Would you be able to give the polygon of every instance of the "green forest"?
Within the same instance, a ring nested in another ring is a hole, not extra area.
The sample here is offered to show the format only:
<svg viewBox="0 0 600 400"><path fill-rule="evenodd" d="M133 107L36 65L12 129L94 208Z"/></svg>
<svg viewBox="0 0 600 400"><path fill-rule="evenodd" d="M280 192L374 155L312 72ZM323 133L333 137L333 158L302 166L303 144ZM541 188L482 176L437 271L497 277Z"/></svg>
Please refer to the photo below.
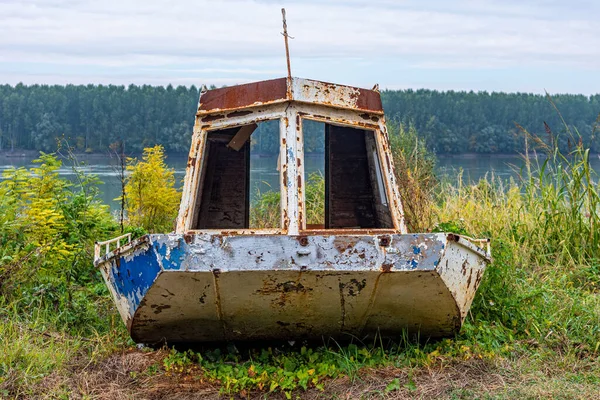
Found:
<svg viewBox="0 0 600 400"><path fill-rule="evenodd" d="M128 152L140 152L146 147L161 143L167 152L188 152L194 115L199 93L198 87L177 87L94 85L0 85L0 151L25 150L52 151L56 149L57 138L65 138L80 152L105 152L111 143L124 140ZM538 94L441 91L420 89L422 90L386 90L381 93L388 120L412 125L419 133L429 149L438 154L477 153L516 153L524 151L524 137L517 125L542 138L556 135L560 149L567 152L574 144L569 142L568 135L560 135L565 130L560 114L556 112L546 96ZM592 128L600 111L600 94L592 96L561 94L551 96L571 130L579 132L585 145L595 152L600 152L600 144ZM275 152L278 145L261 139L259 153ZM307 147L307 152L316 150Z"/></svg>

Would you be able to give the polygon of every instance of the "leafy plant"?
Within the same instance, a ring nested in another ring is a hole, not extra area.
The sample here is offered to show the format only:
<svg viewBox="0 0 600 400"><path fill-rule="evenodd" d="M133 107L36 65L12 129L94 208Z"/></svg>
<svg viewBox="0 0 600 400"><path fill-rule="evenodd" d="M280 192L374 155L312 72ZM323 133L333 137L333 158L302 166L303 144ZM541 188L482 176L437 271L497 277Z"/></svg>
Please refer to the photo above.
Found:
<svg viewBox="0 0 600 400"><path fill-rule="evenodd" d="M125 190L127 214L129 224L142 227L149 232L169 232L173 230L175 219L179 208L180 194L175 187L174 170L167 167L164 161L165 157L163 147L158 145L151 148L145 148L142 160L128 159L127 170L130 174L127 179Z"/></svg>

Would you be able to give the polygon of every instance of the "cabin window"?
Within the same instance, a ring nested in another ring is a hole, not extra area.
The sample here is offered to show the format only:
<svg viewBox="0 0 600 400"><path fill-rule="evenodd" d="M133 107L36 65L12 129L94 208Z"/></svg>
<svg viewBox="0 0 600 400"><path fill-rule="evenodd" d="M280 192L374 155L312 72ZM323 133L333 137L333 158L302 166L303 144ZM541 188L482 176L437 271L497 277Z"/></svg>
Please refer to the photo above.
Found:
<svg viewBox="0 0 600 400"><path fill-rule="evenodd" d="M192 225L192 229L260 229L280 227L280 185L279 162L280 142L279 119L224 129L208 131L202 161L201 171Z"/></svg>
<svg viewBox="0 0 600 400"><path fill-rule="evenodd" d="M385 186L385 180L379 159L374 131L335 125L304 119L302 123L305 159L305 176L306 188L305 193L306 229L379 229L394 228ZM322 168L318 171L309 167L320 164ZM321 198L320 202L315 199Z"/></svg>

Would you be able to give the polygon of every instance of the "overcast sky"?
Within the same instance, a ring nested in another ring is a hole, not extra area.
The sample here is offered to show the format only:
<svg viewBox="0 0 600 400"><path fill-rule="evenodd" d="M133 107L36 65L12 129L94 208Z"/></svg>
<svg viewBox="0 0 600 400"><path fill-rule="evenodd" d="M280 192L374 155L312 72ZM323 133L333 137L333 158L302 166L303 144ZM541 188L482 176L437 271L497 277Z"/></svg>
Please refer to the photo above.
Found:
<svg viewBox="0 0 600 400"><path fill-rule="evenodd" d="M91 83L174 85L208 84L225 85L286 76L280 9L285 5L287 12L293 75L302 77L366 87L379 83L382 88L421 88L495 91L600 93L600 2L594 0L414 1L370 0L236 1L170 0L0 0L0 83L86 84Z"/></svg>

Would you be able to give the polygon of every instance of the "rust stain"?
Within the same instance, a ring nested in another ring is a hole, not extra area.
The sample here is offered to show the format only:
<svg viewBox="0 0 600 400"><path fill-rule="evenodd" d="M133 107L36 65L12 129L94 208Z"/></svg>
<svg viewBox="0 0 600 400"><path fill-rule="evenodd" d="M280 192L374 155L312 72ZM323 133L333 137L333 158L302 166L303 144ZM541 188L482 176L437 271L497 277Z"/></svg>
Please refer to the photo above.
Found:
<svg viewBox="0 0 600 400"><path fill-rule="evenodd" d="M195 166L196 162L196 158L194 157L189 157L188 160L187 166L193 168Z"/></svg>
<svg viewBox="0 0 600 400"><path fill-rule="evenodd" d="M239 111L235 111L228 114L227 113L227 118L239 117L246 116L254 113L253 112L253 111L246 110L242 111L241 110Z"/></svg>
<svg viewBox="0 0 600 400"><path fill-rule="evenodd" d="M315 113L314 118L324 120L331 120L333 119L329 116L327 116L316 114Z"/></svg>
<svg viewBox="0 0 600 400"><path fill-rule="evenodd" d="M165 305L151 305L151 309L155 310L154 311L154 314L160 314L163 310L171 308L171 306L167 304L163 304Z"/></svg>
<svg viewBox="0 0 600 400"><path fill-rule="evenodd" d="M448 241L459 242L461 236L451 233L447 235L447 239Z"/></svg>
<svg viewBox="0 0 600 400"><path fill-rule="evenodd" d="M273 282L268 282L263 285L263 288L256 291L255 293L259 294L290 293L304 293L312 291L314 289L305 287L302 283L298 282L290 281L274 284L273 286Z"/></svg>
<svg viewBox="0 0 600 400"><path fill-rule="evenodd" d="M393 267L393 264L385 263L387 264L382 264L381 268L382 272L386 273L390 273Z"/></svg>
<svg viewBox="0 0 600 400"><path fill-rule="evenodd" d="M389 235L384 235L379 238L379 245L383 247L387 247L390 245L391 241L391 239Z"/></svg>
<svg viewBox="0 0 600 400"><path fill-rule="evenodd" d="M208 115L202 118L201 121L204 122L211 122L220 119L224 118L226 116L223 114L215 114L211 115Z"/></svg>
<svg viewBox="0 0 600 400"><path fill-rule="evenodd" d="M325 236L350 235L356 234L365 235L390 234L394 234L398 232L393 229L389 229L387 228L383 229L375 228L371 229L357 228L336 228L332 229L310 229L310 234L314 235Z"/></svg>
<svg viewBox="0 0 600 400"><path fill-rule="evenodd" d="M210 90L202 95L199 111L207 111L221 109L233 109L255 105L263 104L287 99L287 78L276 79Z"/></svg>
<svg viewBox="0 0 600 400"><path fill-rule="evenodd" d="M289 225L289 220L287 210L287 208L284 208L283 211L283 229L286 230L288 229Z"/></svg>
<svg viewBox="0 0 600 400"><path fill-rule="evenodd" d="M356 244L357 240L358 239L351 237L347 237L339 236L334 238L334 246L338 251L338 252L342 253L348 250L353 249Z"/></svg>
<svg viewBox="0 0 600 400"><path fill-rule="evenodd" d="M360 294L361 291L367 286L366 279L359 281L356 279L351 279L349 282L345 283L340 282L339 285L342 294L345 290L349 296L355 297Z"/></svg>
<svg viewBox="0 0 600 400"><path fill-rule="evenodd" d="M478 288L481 282L482 276L482 270L478 270L476 273L475 285L475 289Z"/></svg>
<svg viewBox="0 0 600 400"><path fill-rule="evenodd" d="M344 330L346 315L345 299L344 294L344 284L340 282L339 283L340 304L341 312L341 328L342 332Z"/></svg>
<svg viewBox="0 0 600 400"><path fill-rule="evenodd" d="M356 107L360 109L370 110L377 111L382 111L383 109L380 95L376 92L371 90L360 89L358 95L356 97Z"/></svg>
<svg viewBox="0 0 600 400"><path fill-rule="evenodd" d="M466 276L466 272L468 264L466 259L462 264L461 269L461 273L462 271L463 276Z"/></svg>
<svg viewBox="0 0 600 400"><path fill-rule="evenodd" d="M471 269L469 273L469 276L467 280L467 287L470 287L471 283L472 275L473 270Z"/></svg>
<svg viewBox="0 0 600 400"><path fill-rule="evenodd" d="M278 295L272 302L273 306L280 307L284 307L288 301L290 295L297 295L304 296L313 291L313 288L305 287L301 282L289 281L276 283L272 280L263 282L263 287L260 289L255 291L255 294L262 295Z"/></svg>

